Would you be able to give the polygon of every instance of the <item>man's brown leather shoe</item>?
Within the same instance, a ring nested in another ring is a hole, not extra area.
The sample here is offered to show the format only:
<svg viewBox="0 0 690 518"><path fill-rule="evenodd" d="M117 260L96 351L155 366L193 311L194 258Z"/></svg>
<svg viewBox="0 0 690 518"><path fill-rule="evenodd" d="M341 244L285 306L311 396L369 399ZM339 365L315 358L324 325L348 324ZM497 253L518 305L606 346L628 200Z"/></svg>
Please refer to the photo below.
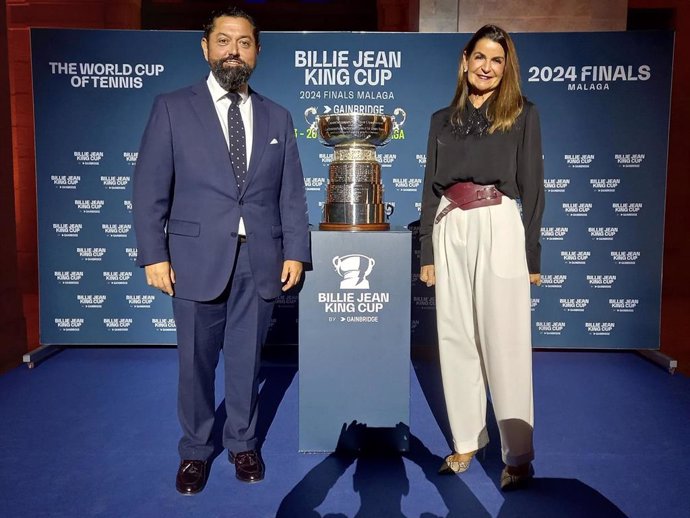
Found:
<svg viewBox="0 0 690 518"><path fill-rule="evenodd" d="M264 477L265 471L264 463L258 451L254 450L250 450L234 454L230 451L229 458L231 463L234 463L236 472L236 478L243 482L252 483L261 481Z"/></svg>
<svg viewBox="0 0 690 518"><path fill-rule="evenodd" d="M184 495L192 495L201 492L205 487L208 477L208 462L200 460L182 460L178 469L176 480L176 488L178 492Z"/></svg>

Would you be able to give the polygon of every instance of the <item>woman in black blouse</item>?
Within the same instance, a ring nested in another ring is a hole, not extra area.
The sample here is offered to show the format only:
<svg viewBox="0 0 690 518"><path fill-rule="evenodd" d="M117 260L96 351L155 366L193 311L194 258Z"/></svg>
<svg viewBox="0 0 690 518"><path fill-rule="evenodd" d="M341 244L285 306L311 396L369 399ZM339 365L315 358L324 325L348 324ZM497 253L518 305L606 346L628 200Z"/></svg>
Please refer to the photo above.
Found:
<svg viewBox="0 0 690 518"><path fill-rule="evenodd" d="M543 168L539 117L535 106L521 96L518 61L511 37L500 28L489 24L475 33L463 50L455 95L451 104L431 117L420 228L421 256L420 280L436 288L437 321L442 377L455 451L445 459L441 473L459 473L467 470L476 452L487 444L486 407L488 385L500 433L503 460L506 465L501 475L501 489L518 488L532 477L533 446L532 441L533 421L530 283L540 286L540 229L544 205Z"/></svg>

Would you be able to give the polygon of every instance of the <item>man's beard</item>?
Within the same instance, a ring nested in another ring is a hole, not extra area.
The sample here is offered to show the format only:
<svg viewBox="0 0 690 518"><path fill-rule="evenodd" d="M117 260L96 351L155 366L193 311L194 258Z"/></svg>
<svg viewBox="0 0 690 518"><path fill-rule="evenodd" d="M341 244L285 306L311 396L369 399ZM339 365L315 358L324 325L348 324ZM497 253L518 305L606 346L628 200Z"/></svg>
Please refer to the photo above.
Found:
<svg viewBox="0 0 690 518"><path fill-rule="evenodd" d="M247 83L253 71L252 68L238 57L232 57L225 59L220 59L209 63L212 72L217 81L225 90L233 92L238 91L243 84ZM226 60L236 60L241 61L241 65L224 67L223 64Z"/></svg>

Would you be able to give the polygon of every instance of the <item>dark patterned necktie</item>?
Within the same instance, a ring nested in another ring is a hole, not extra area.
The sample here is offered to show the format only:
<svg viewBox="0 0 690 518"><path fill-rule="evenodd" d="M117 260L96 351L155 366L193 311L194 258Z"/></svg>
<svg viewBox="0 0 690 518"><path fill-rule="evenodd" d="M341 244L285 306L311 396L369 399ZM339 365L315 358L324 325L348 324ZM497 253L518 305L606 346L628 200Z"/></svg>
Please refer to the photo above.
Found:
<svg viewBox="0 0 690 518"><path fill-rule="evenodd" d="M241 189L245 181L247 172L246 147L246 141L245 130L239 107L240 95L236 92L229 92L227 95L231 101L231 105L228 111L228 122L229 152L238 187Z"/></svg>

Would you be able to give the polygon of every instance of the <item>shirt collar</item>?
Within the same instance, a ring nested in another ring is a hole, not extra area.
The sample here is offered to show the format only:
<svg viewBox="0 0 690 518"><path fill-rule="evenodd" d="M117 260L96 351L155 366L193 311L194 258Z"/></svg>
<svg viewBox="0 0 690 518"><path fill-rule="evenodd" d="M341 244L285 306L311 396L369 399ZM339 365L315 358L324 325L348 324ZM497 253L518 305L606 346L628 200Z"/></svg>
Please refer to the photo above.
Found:
<svg viewBox="0 0 690 518"><path fill-rule="evenodd" d="M468 96L466 102L466 106L469 111L477 111L485 115L487 114L490 105L493 99L496 94L494 92L479 108L475 108Z"/></svg>
<svg viewBox="0 0 690 518"><path fill-rule="evenodd" d="M228 91L223 88L218 82L213 73L209 73L207 80L207 85L212 97L213 101L217 102L226 97ZM248 98L248 93L239 90L239 92L241 99L239 104L243 104Z"/></svg>

